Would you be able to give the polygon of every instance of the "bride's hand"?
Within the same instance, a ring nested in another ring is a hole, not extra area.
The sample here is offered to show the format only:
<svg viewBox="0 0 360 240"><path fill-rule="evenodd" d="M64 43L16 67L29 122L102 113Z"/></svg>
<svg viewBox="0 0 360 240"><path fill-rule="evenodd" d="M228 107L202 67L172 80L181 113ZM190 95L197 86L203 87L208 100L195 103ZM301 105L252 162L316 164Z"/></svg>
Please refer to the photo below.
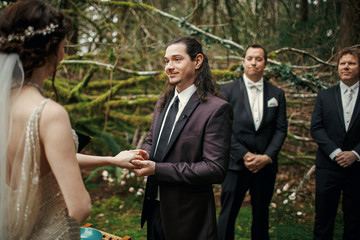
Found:
<svg viewBox="0 0 360 240"><path fill-rule="evenodd" d="M140 155L142 156L144 160L148 160L149 158L149 153L148 155L147 151L140 149L136 149L132 151L139 151Z"/></svg>
<svg viewBox="0 0 360 240"><path fill-rule="evenodd" d="M119 167L131 169L138 168L130 162L133 160L144 160L142 150L130 150L126 151L122 151L115 156L114 159L114 165Z"/></svg>

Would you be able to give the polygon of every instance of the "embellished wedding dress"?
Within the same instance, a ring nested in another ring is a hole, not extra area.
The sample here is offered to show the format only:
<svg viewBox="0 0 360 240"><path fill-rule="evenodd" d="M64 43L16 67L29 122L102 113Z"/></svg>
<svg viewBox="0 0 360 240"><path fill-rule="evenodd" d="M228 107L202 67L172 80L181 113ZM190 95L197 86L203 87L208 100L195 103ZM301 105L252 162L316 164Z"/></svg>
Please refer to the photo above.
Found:
<svg viewBox="0 0 360 240"><path fill-rule="evenodd" d="M14 181L10 181L10 183L16 182L15 186L7 186L7 201L8 205L7 210L7 229L10 234L9 239L34 239L38 240L43 239L80 239L80 224L69 217L65 203L58 184L51 170L43 176L40 176L40 157L41 147L39 135L39 121L43 107L50 100L45 98L38 106L28 120L27 127L23 135L24 143L19 143L19 145L12 171L17 173L11 175L22 176ZM74 140L75 144L78 144L77 138L75 132L73 132Z"/></svg>

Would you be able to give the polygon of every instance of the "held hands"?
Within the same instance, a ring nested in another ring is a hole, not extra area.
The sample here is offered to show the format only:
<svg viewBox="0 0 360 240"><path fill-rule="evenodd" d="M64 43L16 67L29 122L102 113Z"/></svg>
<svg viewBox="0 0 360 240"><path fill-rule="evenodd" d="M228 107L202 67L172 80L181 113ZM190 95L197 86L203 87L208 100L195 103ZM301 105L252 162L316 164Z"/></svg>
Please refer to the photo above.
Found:
<svg viewBox="0 0 360 240"><path fill-rule="evenodd" d="M137 167L136 165L132 164L132 161L137 160L143 160L148 159L148 155L147 152L142 150L137 149L135 150L122 151L115 156L113 161L113 165L116 166L124 168L133 169Z"/></svg>
<svg viewBox="0 0 360 240"><path fill-rule="evenodd" d="M138 177L153 175L155 174L155 164L157 164L153 161L149 160L149 156L147 152L143 150L139 149L134 150L124 151L123 151L118 154L115 158L118 158L119 163L122 162L121 168L122 167L127 168L132 170Z"/></svg>
<svg viewBox="0 0 360 240"><path fill-rule="evenodd" d="M156 174L155 173L155 167L156 163L154 161L148 160L134 160L133 159L132 164L136 166L135 170L134 168L133 170L138 177L148 176Z"/></svg>
<svg viewBox="0 0 360 240"><path fill-rule="evenodd" d="M342 167L348 167L354 163L357 159L357 157L353 152L349 151L345 151L338 153L335 157L335 161Z"/></svg>
<svg viewBox="0 0 360 240"><path fill-rule="evenodd" d="M253 173L257 173L260 170L266 165L270 163L271 161L270 157L266 155L261 155L255 154L248 152L243 156L245 166Z"/></svg>

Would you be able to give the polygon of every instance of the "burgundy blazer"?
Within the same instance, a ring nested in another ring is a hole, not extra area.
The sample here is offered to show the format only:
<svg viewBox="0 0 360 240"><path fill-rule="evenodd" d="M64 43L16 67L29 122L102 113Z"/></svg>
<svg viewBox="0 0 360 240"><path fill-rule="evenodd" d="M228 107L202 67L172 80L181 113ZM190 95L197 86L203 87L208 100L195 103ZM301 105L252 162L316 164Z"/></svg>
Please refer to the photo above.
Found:
<svg viewBox="0 0 360 240"><path fill-rule="evenodd" d="M228 102L208 93L207 102L201 102L195 91L185 107L175 127L163 159L156 164L155 175L149 177L146 188L141 223L142 227L151 212L148 200L151 190L160 186L160 205L161 217L165 238L170 240L185 239L217 239L216 211L212 185L221 183L224 179L228 167L231 136L232 116L232 107ZM156 105L152 122L148 136L142 148L147 151L152 158L165 111L168 106L168 102L163 111L159 111L159 100Z"/></svg>

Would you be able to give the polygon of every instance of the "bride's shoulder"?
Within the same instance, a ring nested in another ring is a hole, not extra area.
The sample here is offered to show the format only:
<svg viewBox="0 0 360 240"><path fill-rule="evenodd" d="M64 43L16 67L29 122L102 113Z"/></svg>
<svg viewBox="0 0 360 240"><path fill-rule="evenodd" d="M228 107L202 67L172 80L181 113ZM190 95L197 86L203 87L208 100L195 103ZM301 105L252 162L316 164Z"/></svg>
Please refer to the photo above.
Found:
<svg viewBox="0 0 360 240"><path fill-rule="evenodd" d="M52 100L48 99L45 100L46 103L43 108L41 116L42 121L45 122L49 122L66 120L67 121L69 120L69 116L68 113L64 107L58 103Z"/></svg>

